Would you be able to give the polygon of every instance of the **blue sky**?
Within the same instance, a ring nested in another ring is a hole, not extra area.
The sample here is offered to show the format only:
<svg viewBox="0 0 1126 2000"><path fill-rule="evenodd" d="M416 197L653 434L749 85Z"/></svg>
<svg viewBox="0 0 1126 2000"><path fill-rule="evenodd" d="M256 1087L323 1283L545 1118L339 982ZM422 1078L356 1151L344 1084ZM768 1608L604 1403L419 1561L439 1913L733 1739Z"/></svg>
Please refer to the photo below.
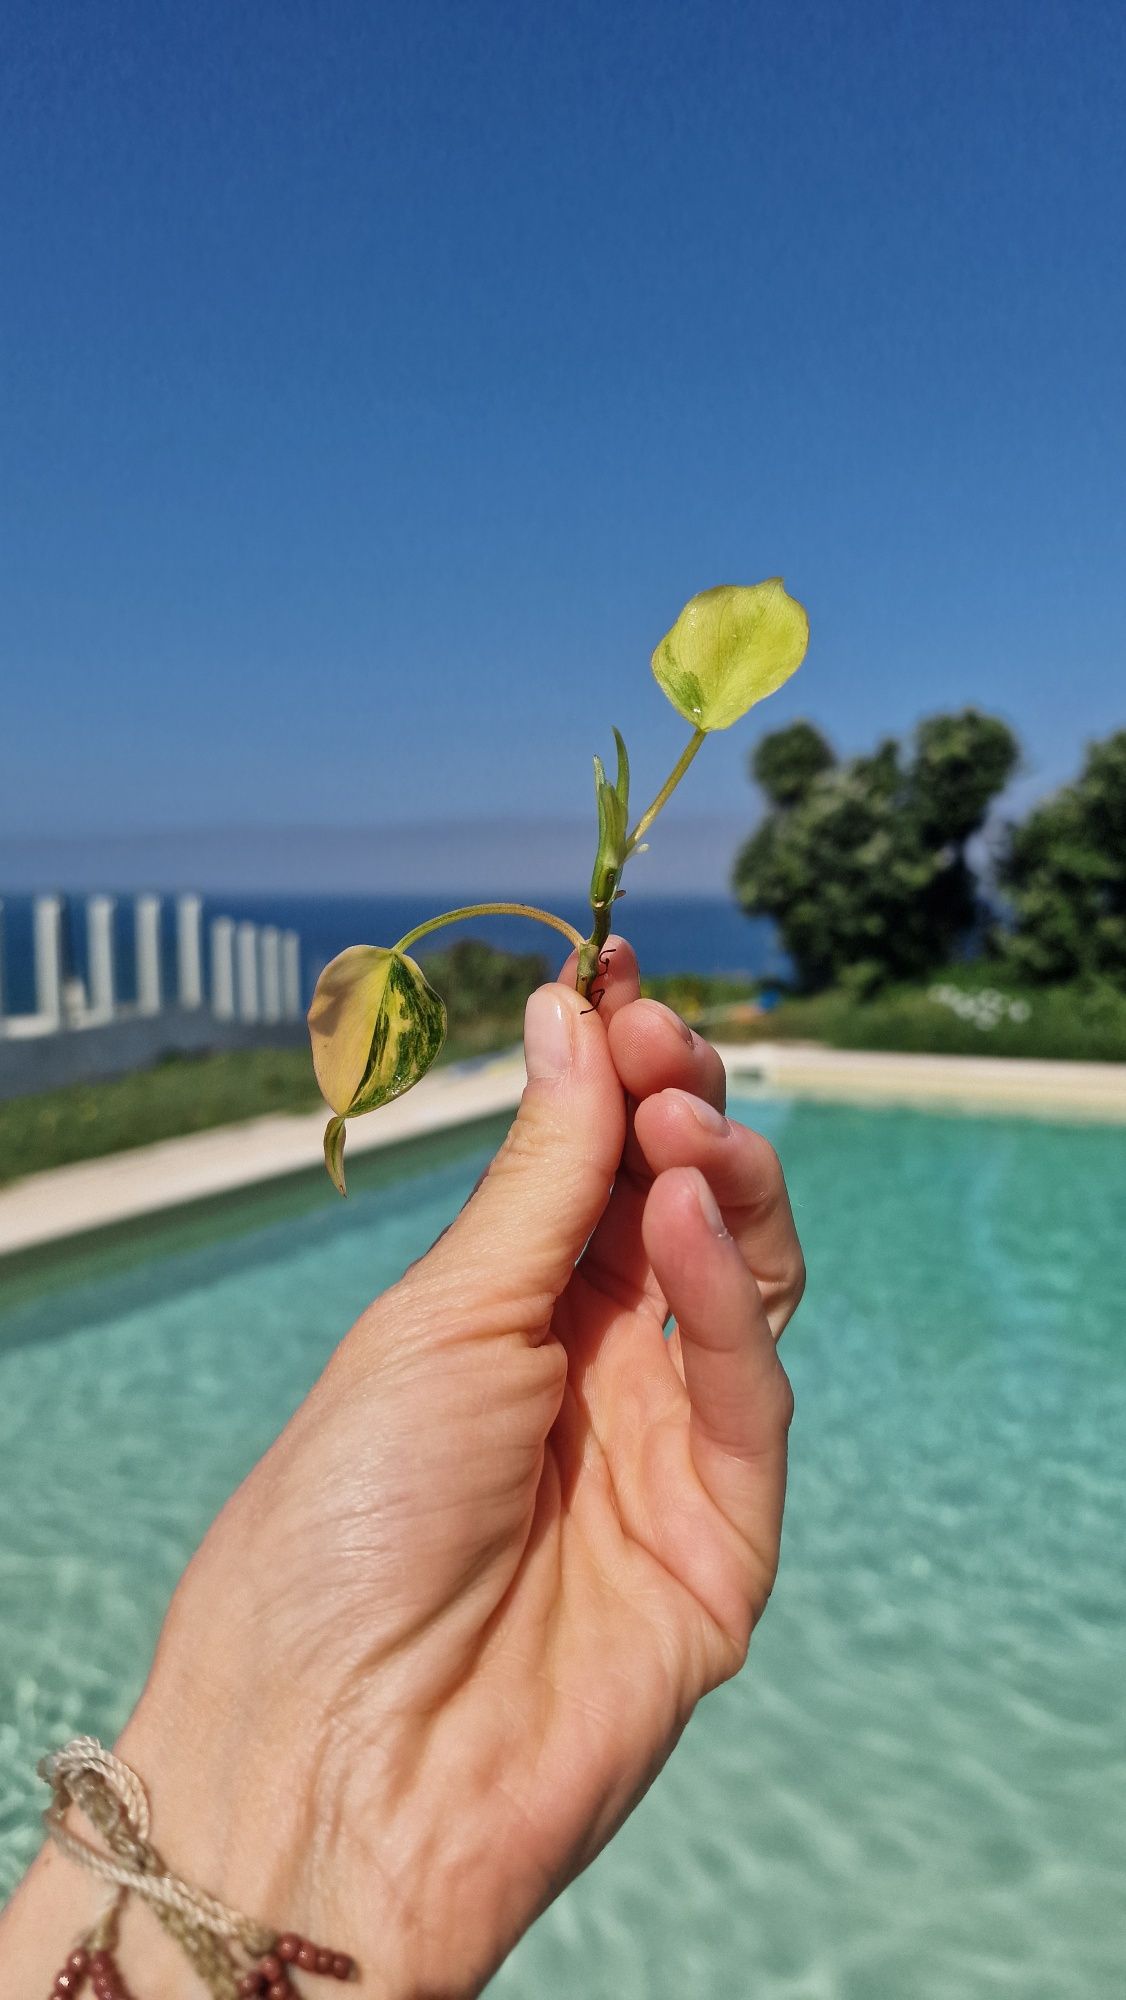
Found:
<svg viewBox="0 0 1126 2000"><path fill-rule="evenodd" d="M1126 721L1123 444L1126 437L1126 14L1097 4L645 4L356 3L8 0L2 60L3 273L0 833L19 836L586 812L591 752L625 730L642 790L655 789L683 737L647 674L649 650L696 588L780 572L810 608L814 643L798 679L696 765L684 809L752 816L744 755L758 730L807 713L850 749L940 708L974 702L1007 715L1027 746L1018 803L1070 775L1086 740Z"/></svg>

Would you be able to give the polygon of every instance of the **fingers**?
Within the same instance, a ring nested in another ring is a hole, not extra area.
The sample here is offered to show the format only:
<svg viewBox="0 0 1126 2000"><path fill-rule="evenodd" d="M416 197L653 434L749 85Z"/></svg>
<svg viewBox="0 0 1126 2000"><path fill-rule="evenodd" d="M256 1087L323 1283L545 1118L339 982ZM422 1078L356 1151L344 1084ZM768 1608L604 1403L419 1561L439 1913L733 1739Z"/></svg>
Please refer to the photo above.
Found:
<svg viewBox="0 0 1126 2000"><path fill-rule="evenodd" d="M596 1010L605 1025L623 1008L638 1001L640 990L638 962L632 946L622 936L612 933L608 938L601 956L599 974L592 991L592 1000L596 1000ZM559 983L574 987L577 975L578 953L572 950L558 973Z"/></svg>
<svg viewBox="0 0 1126 2000"><path fill-rule="evenodd" d="M572 986L556 982L539 988L529 999L525 1020L525 1053L528 1081L515 1122L475 1194L414 1273L419 1280L444 1287L459 1327L471 1329L477 1316L494 1329L507 1322L534 1336L547 1327L555 1301L572 1274L576 1259L604 1209L620 1160L626 1125L625 1098L610 1056L604 1024ZM622 989L628 992L630 975L627 960Z"/></svg>
<svg viewBox="0 0 1126 2000"><path fill-rule="evenodd" d="M721 1107L725 1100L726 1078L719 1055L668 1007L647 998L626 1005L619 999L607 1021L608 1043L619 1077L630 1098L643 1099L668 1087L678 1087ZM667 1309L655 1283L642 1240L640 1221L653 1172L634 1133L635 1116L631 1116L621 1168L611 1200L583 1259L582 1270L591 1281L629 1307L647 1297L662 1320Z"/></svg>
<svg viewBox="0 0 1126 2000"><path fill-rule="evenodd" d="M691 1403L691 1441L695 1469L715 1502L746 1538L753 1539L765 1563L776 1557L785 1481L786 1436L792 1413L792 1392L778 1356L758 1289L733 1238L728 1234L704 1176L695 1168L674 1167L659 1174L646 1202L642 1231L653 1268L678 1322L685 1385Z"/></svg>
<svg viewBox="0 0 1126 2000"><path fill-rule="evenodd" d="M777 1153L761 1135L721 1115L712 1105L680 1088L662 1090L636 1107L633 1137L648 1172L655 1177L675 1168L693 1167L704 1175L730 1231L756 1281L774 1337L778 1338L799 1304L805 1285L805 1266Z"/></svg>
<svg viewBox="0 0 1126 2000"><path fill-rule="evenodd" d="M721 1058L713 1047L695 1032L672 1010L656 1000L644 998L627 1007L617 1007L608 1028L611 1053L626 1093L640 1101L669 1086L689 1091L722 1110L726 1101L726 1075Z"/></svg>

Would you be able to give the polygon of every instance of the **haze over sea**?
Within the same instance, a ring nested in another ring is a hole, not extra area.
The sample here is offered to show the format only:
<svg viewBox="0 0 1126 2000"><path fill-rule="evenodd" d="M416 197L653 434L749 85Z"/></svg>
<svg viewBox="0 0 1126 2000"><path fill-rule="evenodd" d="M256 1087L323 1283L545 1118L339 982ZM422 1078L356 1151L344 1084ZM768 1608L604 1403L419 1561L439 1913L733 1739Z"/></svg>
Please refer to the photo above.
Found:
<svg viewBox="0 0 1126 2000"><path fill-rule="evenodd" d="M626 896L618 906L617 926L636 946L644 973L696 972L757 975L782 973L786 964L769 921L746 918L732 900L720 897ZM453 891L446 894L414 893L408 896L326 896L226 892L204 898L205 947L208 922L219 915L297 930L301 939L303 982L307 999L319 969L340 950L355 943L390 944L427 918L481 897ZM566 952L565 940L524 918L482 916L434 935L420 946L420 956L473 936L510 951L541 953L554 973ZM35 1010L30 897L19 895L5 899L4 1007L14 1014ZM127 1004L135 995L131 896L122 894L116 910L116 959L119 996ZM87 971L84 903L76 896L67 900L65 931L70 970L83 979ZM524 897L586 929L590 911L577 899L548 894ZM167 995L175 994L172 898L167 898L163 910L164 985Z"/></svg>

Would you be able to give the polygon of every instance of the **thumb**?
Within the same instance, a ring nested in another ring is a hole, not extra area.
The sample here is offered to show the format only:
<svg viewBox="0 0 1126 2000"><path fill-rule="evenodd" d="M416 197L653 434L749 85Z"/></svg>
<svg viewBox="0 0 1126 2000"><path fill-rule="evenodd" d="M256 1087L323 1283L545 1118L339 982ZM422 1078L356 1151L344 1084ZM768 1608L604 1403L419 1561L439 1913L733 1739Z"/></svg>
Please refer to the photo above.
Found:
<svg viewBox="0 0 1126 2000"><path fill-rule="evenodd" d="M479 1304L493 1319L501 1306L514 1323L531 1332L544 1328L605 1205L620 1162L626 1123L625 1101L600 1017L572 986L554 983L537 988L526 1005L524 1043L528 1080L515 1121L473 1197L423 1261L432 1278L444 1276L455 1289L459 1318Z"/></svg>

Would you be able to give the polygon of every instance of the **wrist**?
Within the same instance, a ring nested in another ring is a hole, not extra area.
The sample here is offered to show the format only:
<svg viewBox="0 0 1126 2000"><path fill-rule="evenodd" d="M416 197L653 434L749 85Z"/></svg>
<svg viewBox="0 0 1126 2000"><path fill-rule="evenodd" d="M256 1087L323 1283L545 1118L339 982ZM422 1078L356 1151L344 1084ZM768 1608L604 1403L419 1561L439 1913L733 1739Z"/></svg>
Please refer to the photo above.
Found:
<svg viewBox="0 0 1126 2000"><path fill-rule="evenodd" d="M151 1801L153 1842L170 1870L270 1931L293 1934L353 1959L357 1970L349 1988L370 2000L414 2000L423 1990L416 1978L407 1932L374 1881L358 1884L355 1846L349 1825L347 1773L338 1764L335 1737L297 1689L264 1684L261 1674L226 1674L220 1649L207 1648L206 1678L163 1642L161 1656L115 1751L142 1779ZM159 1944L161 1974L155 1988L203 2000L187 1962L152 1914L129 1898L134 1953L144 1932L146 1967ZM296 1969L295 1987L302 2000L333 2000L335 1987Z"/></svg>
<svg viewBox="0 0 1126 2000"><path fill-rule="evenodd" d="M332 1826L319 1801L335 1787L331 1762L315 1774L307 1753L309 1730L291 1726L278 1708L255 1712L226 1692L212 1656L206 1682L192 1673L177 1646L161 1643L160 1658L114 1752L139 1778L151 1802L151 1841L170 1873L279 1935L289 1932L354 1958L357 1970L348 1987L368 2000L421 2000L421 1995L470 1995L473 1985L434 1983L415 1969L406 1934L370 1878L365 1893L354 1892L344 1824ZM0 1959L17 1992L48 1991L55 1974L112 1903L113 1887L48 1841L0 1921ZM170 2000L203 2000L204 1987L189 1958L138 1893L124 1898L112 1949L126 1987L138 1994L156 1991ZM65 1829L104 1855L107 1843L73 1805L65 1814ZM296 1966L295 1988L302 2000L331 2000L336 1988ZM347 1800L337 1792L343 1818Z"/></svg>

